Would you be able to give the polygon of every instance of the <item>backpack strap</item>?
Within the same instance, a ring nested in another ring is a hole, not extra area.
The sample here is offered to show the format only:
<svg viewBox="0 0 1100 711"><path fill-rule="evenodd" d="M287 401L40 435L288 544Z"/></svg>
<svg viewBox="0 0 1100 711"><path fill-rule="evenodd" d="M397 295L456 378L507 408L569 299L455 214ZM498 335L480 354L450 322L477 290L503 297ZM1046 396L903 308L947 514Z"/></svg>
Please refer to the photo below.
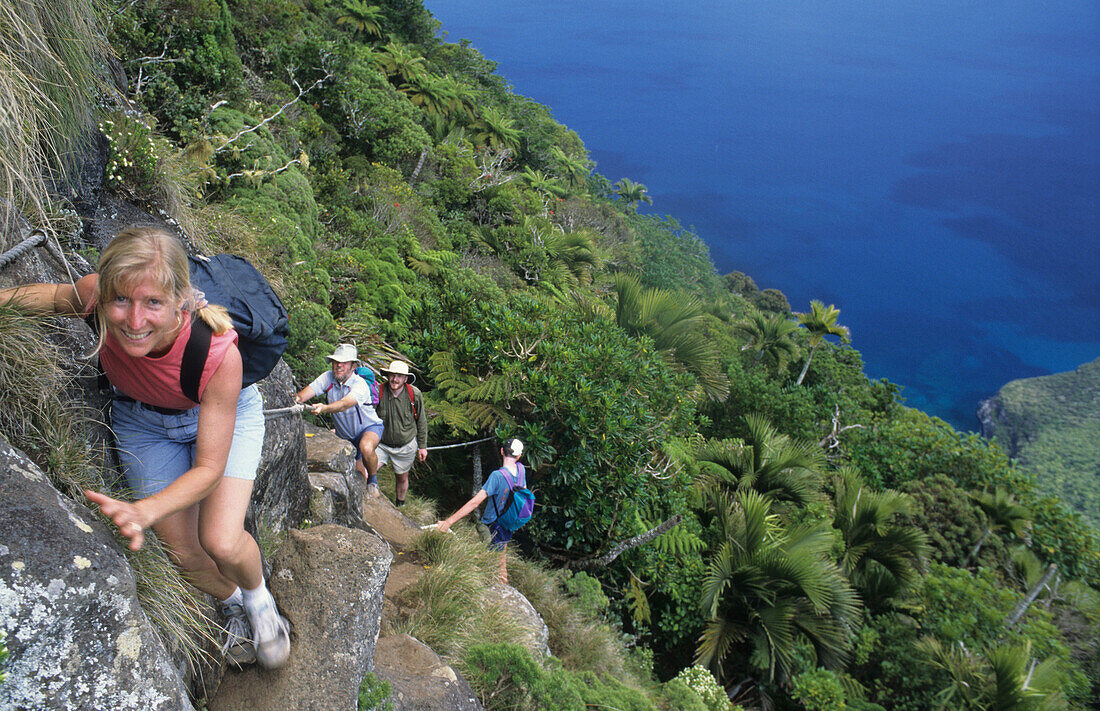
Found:
<svg viewBox="0 0 1100 711"><path fill-rule="evenodd" d="M97 389L100 394L112 394L112 387L97 355L95 363L96 375L96 385ZM100 331L99 326L99 321L96 311L93 309L84 319L98 341Z"/></svg>
<svg viewBox="0 0 1100 711"><path fill-rule="evenodd" d="M184 395L194 402L199 403L199 388L201 376L209 353L212 334L210 327L200 318L193 316L190 335L182 356L180 375L180 386Z"/></svg>
<svg viewBox="0 0 1100 711"><path fill-rule="evenodd" d="M503 466L496 471L502 472L501 473L509 487L509 493L511 492L512 486L510 479L509 480L507 471ZM497 502L497 496L492 496L491 500L496 516L494 521L500 517L500 511ZM505 508L506 510L509 502L506 497L505 504Z"/></svg>
<svg viewBox="0 0 1100 711"><path fill-rule="evenodd" d="M417 411L413 392L412 385L406 382L406 391L410 401L410 403L414 417L414 421L418 419L418 415Z"/></svg>

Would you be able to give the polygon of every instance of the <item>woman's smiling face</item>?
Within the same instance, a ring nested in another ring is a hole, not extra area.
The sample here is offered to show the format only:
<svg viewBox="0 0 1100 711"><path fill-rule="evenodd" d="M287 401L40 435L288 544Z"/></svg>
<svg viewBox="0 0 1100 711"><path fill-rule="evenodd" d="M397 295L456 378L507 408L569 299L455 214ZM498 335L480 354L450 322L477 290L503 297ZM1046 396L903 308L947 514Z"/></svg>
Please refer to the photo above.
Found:
<svg viewBox="0 0 1100 711"><path fill-rule="evenodd" d="M137 357L162 354L171 348L182 322L179 303L170 297L162 287L156 284L151 275L145 275L134 281L120 285L117 293L103 305L108 330L125 352L132 357Z"/></svg>

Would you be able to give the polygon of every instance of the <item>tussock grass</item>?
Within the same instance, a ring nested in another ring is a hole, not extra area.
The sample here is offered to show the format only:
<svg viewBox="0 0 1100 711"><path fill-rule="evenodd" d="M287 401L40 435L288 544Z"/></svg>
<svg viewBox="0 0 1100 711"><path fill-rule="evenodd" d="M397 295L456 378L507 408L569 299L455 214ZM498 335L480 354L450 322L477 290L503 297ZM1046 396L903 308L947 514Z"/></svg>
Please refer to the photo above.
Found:
<svg viewBox="0 0 1100 711"><path fill-rule="evenodd" d="M96 13L92 0L6 0L0 4L0 97L4 97L0 104L0 225L6 225L14 216L13 211L22 211L34 216L36 222L44 222L50 207L47 186L49 179L68 171L70 153L84 128L90 124L91 97L102 84L95 68L106 50L96 25Z"/></svg>
<svg viewBox="0 0 1100 711"><path fill-rule="evenodd" d="M405 504L400 510L402 514L419 526L435 523L439 518L435 501L417 495L412 491L413 481L407 494ZM395 480L393 475L392 468L388 467L379 473L378 480L380 491L392 502L395 497Z"/></svg>
<svg viewBox="0 0 1100 711"><path fill-rule="evenodd" d="M106 457L89 446L86 425L99 415L65 396L72 383L71 377L60 365L71 361L71 355L48 338L51 321L43 318L23 315L14 308L0 306L0 432L44 470L56 488L68 497L83 503L83 489L93 489L121 496L125 493L112 488L100 468ZM214 639L214 629L205 614L206 606L197 592L183 580L155 536L150 533L141 551L132 552L119 540L135 575L139 601L166 645L183 652L194 670L200 668Z"/></svg>
<svg viewBox="0 0 1100 711"><path fill-rule="evenodd" d="M455 535L426 532L416 539L413 546L424 562L426 568L421 578L402 592L402 601L414 611L394 624L396 631L408 633L427 644L444 657L459 660L471 646L488 642L512 642L524 635L527 631L504 612L489 589L496 581L498 554L485 546L470 526L460 526Z"/></svg>
<svg viewBox="0 0 1100 711"><path fill-rule="evenodd" d="M401 509L402 513L420 526L435 523L439 518L436 502L433 500L421 497L414 494L410 491L406 497L406 503Z"/></svg>
<svg viewBox="0 0 1100 711"><path fill-rule="evenodd" d="M543 618L550 632L549 645L552 653L562 661L565 668L574 671L589 671L622 679L627 668L621 642L607 624L586 614L563 589L563 573L550 570L540 564L517 557L509 560L509 582L527 598Z"/></svg>
<svg viewBox="0 0 1100 711"><path fill-rule="evenodd" d="M489 588L495 583L498 553L489 549L470 525L459 525L454 535L427 532L416 539L413 547L427 565L423 578L402 593L403 602L417 606L415 611L396 625L397 629L420 639L444 656L460 663L470 648L478 644L514 643L526 633L495 604ZM508 555L509 583L526 597L548 625L550 650L566 670L577 672L592 672L604 677L617 679L634 688L648 691L654 685L628 656L619 638L608 624L586 612L564 589L565 572L551 570L540 564L522 559L509 548Z"/></svg>

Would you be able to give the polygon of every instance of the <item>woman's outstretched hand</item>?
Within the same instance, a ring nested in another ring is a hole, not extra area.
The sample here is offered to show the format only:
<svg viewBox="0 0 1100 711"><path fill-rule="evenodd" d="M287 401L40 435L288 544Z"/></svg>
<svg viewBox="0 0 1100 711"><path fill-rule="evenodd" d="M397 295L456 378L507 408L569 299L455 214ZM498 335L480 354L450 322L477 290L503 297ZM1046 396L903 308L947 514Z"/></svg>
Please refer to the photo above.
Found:
<svg viewBox="0 0 1100 711"><path fill-rule="evenodd" d="M90 490L85 490L84 494L89 500L98 505L101 510L118 528L120 532L129 539L129 548L135 552L142 547L144 540L144 530L147 524L140 510L135 504L115 499L104 494Z"/></svg>

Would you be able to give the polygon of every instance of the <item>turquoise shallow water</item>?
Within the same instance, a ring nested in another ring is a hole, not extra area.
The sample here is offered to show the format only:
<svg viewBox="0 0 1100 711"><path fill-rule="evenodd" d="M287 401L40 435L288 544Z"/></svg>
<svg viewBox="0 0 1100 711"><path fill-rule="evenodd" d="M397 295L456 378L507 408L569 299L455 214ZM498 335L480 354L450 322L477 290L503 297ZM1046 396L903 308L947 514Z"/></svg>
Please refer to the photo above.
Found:
<svg viewBox="0 0 1100 711"><path fill-rule="evenodd" d="M870 374L904 385L906 402L972 431L977 403L1009 380L1071 369L1100 355L1100 251L1095 244L1100 215L1100 4L1075 0L1052 5L1031 0L961 3L922 0L748 3L729 0L561 0L555 3L426 0L452 41L467 37L521 93L549 106L558 120L578 132L606 177L645 182L654 201L651 211L674 216L705 239L721 272L738 269L787 294L795 311L806 310L814 297L837 305Z"/></svg>

